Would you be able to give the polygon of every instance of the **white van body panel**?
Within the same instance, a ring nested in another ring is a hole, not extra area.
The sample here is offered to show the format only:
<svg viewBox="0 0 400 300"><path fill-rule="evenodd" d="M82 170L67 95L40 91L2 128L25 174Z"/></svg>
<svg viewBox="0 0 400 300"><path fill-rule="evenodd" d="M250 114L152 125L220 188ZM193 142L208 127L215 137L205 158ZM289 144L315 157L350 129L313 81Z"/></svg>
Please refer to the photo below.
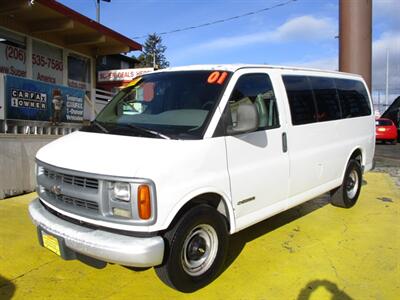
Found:
<svg viewBox="0 0 400 300"><path fill-rule="evenodd" d="M240 223L240 218L248 219L253 212L265 211L265 208L286 200L288 195L289 181L289 158L288 153L284 153L282 149L282 135L286 130L286 122L283 103L281 102L280 97L276 97L280 119L280 127L267 130L262 130L234 136L226 136L227 159L231 184L231 190L232 204L235 209L235 218ZM232 85L228 86L225 94L230 95L238 79L245 74L268 74L275 92L278 88L279 77L274 70L269 70L253 68L246 68L236 71L231 80ZM228 98L226 98L220 103L221 111L227 104Z"/></svg>
<svg viewBox="0 0 400 300"><path fill-rule="evenodd" d="M356 151L361 151L362 157L361 164L366 172L372 168L375 140L374 115L293 126L291 119L290 106L281 75L320 76L353 79L366 83L358 76L344 73L272 66L218 65L183 67L163 70L158 72L195 70L223 70L234 72L202 138L197 140L187 140L152 138L83 132L76 132L63 137L41 148L36 156L39 161L58 168L90 174L151 180L155 185L157 214L155 223L150 225L131 225L96 220L65 212L54 206L49 207L69 217L100 226L134 232L152 233L167 229L185 204L202 194L212 193L220 196L225 208L220 211L227 217L231 235L260 221L336 188L342 184L346 166L352 154ZM249 73L265 73L269 75L273 86L279 113L280 127L232 136L213 137L234 86L241 75ZM287 136L287 153L282 150L282 134Z"/></svg>
<svg viewBox="0 0 400 300"><path fill-rule="evenodd" d="M76 132L59 139L45 146L38 151L37 156L38 160L57 167L94 174L123 177L151 179L156 185L158 215L156 224L149 226L131 226L109 223L110 227L131 231L156 231L166 229L178 210L188 201L201 192L216 193L222 195L232 218L233 212L230 203L230 188L225 155L225 143L224 138L218 138L199 140L172 140L80 132ZM104 225L104 221L97 225ZM231 230L235 228L233 222Z"/></svg>

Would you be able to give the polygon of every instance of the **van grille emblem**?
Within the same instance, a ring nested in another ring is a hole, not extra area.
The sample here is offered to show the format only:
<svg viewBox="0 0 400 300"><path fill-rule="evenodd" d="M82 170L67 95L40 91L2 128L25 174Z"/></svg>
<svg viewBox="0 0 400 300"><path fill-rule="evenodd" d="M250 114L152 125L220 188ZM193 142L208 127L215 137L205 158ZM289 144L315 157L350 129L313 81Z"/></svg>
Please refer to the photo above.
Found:
<svg viewBox="0 0 400 300"><path fill-rule="evenodd" d="M55 194L56 195L60 195L61 193L61 187L58 185L53 185L51 188L51 192Z"/></svg>

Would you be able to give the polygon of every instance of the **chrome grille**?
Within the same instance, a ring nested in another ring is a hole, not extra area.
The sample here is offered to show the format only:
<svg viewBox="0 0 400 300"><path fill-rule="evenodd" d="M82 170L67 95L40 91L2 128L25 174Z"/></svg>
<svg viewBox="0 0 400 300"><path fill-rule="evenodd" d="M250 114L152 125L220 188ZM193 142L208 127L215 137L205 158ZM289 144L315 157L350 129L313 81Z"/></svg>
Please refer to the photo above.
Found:
<svg viewBox="0 0 400 300"><path fill-rule="evenodd" d="M51 170L44 168L43 171L44 176L48 177L49 179L58 180L59 180L65 183L75 186L97 190L99 184L97 179L90 178L77 176L55 172Z"/></svg>
<svg viewBox="0 0 400 300"><path fill-rule="evenodd" d="M52 192L49 190L45 189L46 194L54 200L58 201L56 202L61 202L65 204L70 205L77 208L82 208L95 211L98 212L99 208L99 207L98 203L91 201L77 198L65 195L57 195Z"/></svg>

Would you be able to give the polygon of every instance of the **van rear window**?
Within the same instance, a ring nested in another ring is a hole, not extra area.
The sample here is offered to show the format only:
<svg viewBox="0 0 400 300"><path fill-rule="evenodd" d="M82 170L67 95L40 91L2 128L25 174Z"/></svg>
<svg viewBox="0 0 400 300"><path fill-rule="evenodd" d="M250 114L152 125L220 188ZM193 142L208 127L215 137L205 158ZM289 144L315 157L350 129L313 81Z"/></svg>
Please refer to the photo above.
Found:
<svg viewBox="0 0 400 300"><path fill-rule="evenodd" d="M311 87L309 82L306 76L283 76L284 85L285 85L289 101L290 108L291 112L292 124L297 125L312 123L317 121L317 117L313 95Z"/></svg>
<svg viewBox="0 0 400 300"><path fill-rule="evenodd" d="M380 119L376 120L376 126L389 126L394 125L392 121L391 120L387 120Z"/></svg>
<svg viewBox="0 0 400 300"><path fill-rule="evenodd" d="M335 79L336 85L338 92L340 100L342 111L342 117L345 118L357 117L362 116L366 116L371 114L371 110L370 105L368 99L368 95L364 86L360 81L344 79Z"/></svg>
<svg viewBox="0 0 400 300"><path fill-rule="evenodd" d="M334 120L345 118L350 118L371 115L371 109L368 94L365 87L361 81L346 79L337 79L329 77L286 75L282 77L287 93L293 125L297 125Z"/></svg>
<svg viewBox="0 0 400 300"><path fill-rule="evenodd" d="M340 107L339 100L336 88L335 83L333 78L321 77L309 77L314 94L316 102L317 110L317 117L318 121L323 121L336 120L341 118L341 112Z"/></svg>

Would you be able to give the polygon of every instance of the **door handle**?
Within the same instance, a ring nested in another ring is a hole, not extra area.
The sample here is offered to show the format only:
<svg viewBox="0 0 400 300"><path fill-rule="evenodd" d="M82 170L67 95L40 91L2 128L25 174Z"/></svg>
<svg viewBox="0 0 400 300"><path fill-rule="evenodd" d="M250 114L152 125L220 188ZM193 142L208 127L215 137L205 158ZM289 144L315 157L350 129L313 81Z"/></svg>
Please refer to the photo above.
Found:
<svg viewBox="0 0 400 300"><path fill-rule="evenodd" d="M287 136L286 132L283 132L282 135L282 149L285 154L288 150L287 143Z"/></svg>

